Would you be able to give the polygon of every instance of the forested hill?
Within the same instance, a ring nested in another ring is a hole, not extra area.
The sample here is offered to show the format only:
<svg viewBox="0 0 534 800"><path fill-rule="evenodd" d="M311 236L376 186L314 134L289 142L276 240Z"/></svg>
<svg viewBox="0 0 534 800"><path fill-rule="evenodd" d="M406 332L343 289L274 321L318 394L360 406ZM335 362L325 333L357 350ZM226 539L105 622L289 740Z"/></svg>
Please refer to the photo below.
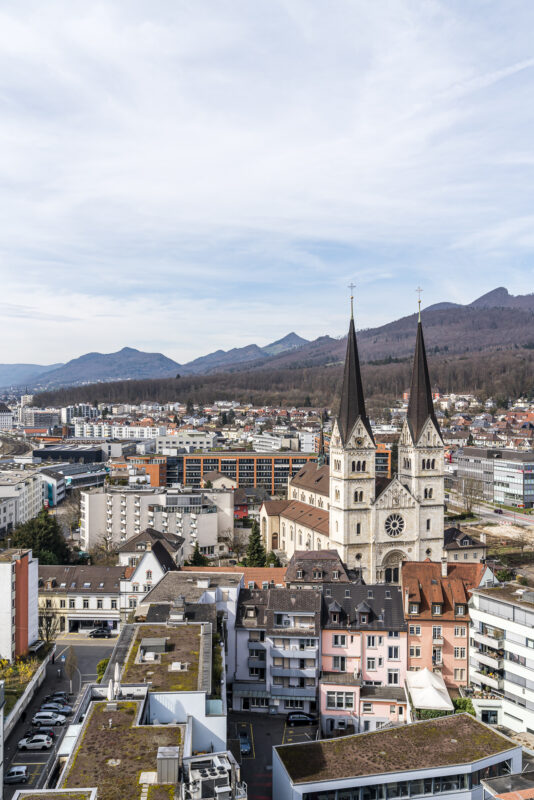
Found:
<svg viewBox="0 0 534 800"><path fill-rule="evenodd" d="M257 404L300 406L309 401L314 406L336 406L339 395L342 373L341 364L330 366L269 369L250 369L232 373L186 376L175 379L135 380L101 383L61 389L37 395L36 402L40 405L66 405L80 402L137 403L144 401L165 402L191 400L196 403L210 403L216 400L235 400ZM445 392L475 392L483 399L487 397L502 398L534 395L534 346L515 347L485 353L473 352L455 356L439 353L429 357L431 381ZM364 387L371 408L383 408L400 395L403 389L409 385L411 370L411 356L401 359L379 364L365 363L362 367Z"/></svg>

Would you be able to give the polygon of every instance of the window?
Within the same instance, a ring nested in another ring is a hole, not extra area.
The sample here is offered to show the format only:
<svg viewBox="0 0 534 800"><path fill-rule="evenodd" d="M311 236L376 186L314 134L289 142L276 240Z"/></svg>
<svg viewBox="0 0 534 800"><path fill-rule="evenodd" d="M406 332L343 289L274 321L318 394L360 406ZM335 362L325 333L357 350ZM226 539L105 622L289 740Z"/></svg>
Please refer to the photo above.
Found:
<svg viewBox="0 0 534 800"><path fill-rule="evenodd" d="M376 637L373 635L368 635L367 638L367 646L368 648L372 648L376 647Z"/></svg>
<svg viewBox="0 0 534 800"><path fill-rule="evenodd" d="M251 708L258 707L264 708L268 707L269 703L269 698L259 698L254 697L250 698L250 706Z"/></svg>
<svg viewBox="0 0 534 800"><path fill-rule="evenodd" d="M342 672L346 672L346 658L343 656L333 656L333 670Z"/></svg>
<svg viewBox="0 0 534 800"><path fill-rule="evenodd" d="M465 659L466 657L466 648L464 647L455 647L454 650L454 658L457 659Z"/></svg>
<svg viewBox="0 0 534 800"><path fill-rule="evenodd" d="M441 604L437 603L433 603L432 606L432 615L441 615L441 608L442 608Z"/></svg>
<svg viewBox="0 0 534 800"><path fill-rule="evenodd" d="M375 658L367 658L367 670L370 671L375 671L376 669L376 662Z"/></svg>
<svg viewBox="0 0 534 800"><path fill-rule="evenodd" d="M71 598L69 600L69 609L74 609L75 607L75 599Z"/></svg>
<svg viewBox="0 0 534 800"><path fill-rule="evenodd" d="M335 624L339 623L339 615L337 612L333 612L331 615L332 619L332 623Z"/></svg>
<svg viewBox="0 0 534 800"><path fill-rule="evenodd" d="M421 657L421 647L419 646L410 646L410 651L409 651L411 659L412 658L417 658Z"/></svg>
<svg viewBox="0 0 534 800"><path fill-rule="evenodd" d="M400 636L399 631L389 631L388 633L388 637L391 638L400 638Z"/></svg>
<svg viewBox="0 0 534 800"><path fill-rule="evenodd" d="M129 598L129 608L136 608L137 602L136 598Z"/></svg>
<svg viewBox="0 0 534 800"><path fill-rule="evenodd" d="M388 658L391 660L398 660L399 658L399 647L397 646L392 646L388 647Z"/></svg>
<svg viewBox="0 0 534 800"><path fill-rule="evenodd" d="M103 602L102 598L98 598L97 601L97 609L102 609L103 607Z"/></svg>
<svg viewBox="0 0 534 800"><path fill-rule="evenodd" d="M111 602L111 608L116 610L117 608L117 601L116 599L112 599Z"/></svg>
<svg viewBox="0 0 534 800"><path fill-rule="evenodd" d="M466 635L466 627L462 626L458 626L454 628L454 636L457 637L465 637Z"/></svg>
<svg viewBox="0 0 534 800"><path fill-rule="evenodd" d="M419 604L417 603L410 603L409 606L409 613L412 614L418 614L419 612Z"/></svg>
<svg viewBox="0 0 534 800"><path fill-rule="evenodd" d="M418 625L410 625L409 627L409 631L410 635L420 636L421 634L421 627Z"/></svg>
<svg viewBox="0 0 534 800"><path fill-rule="evenodd" d="M360 614L360 624L367 624L367 614Z"/></svg>
<svg viewBox="0 0 534 800"><path fill-rule="evenodd" d="M341 692L329 691L327 694L327 709L354 709L354 694L350 692Z"/></svg>
<svg viewBox="0 0 534 800"><path fill-rule="evenodd" d="M332 574L332 578L335 580L339 579L339 572L338 570L334 570Z"/></svg>
<svg viewBox="0 0 534 800"><path fill-rule="evenodd" d="M47 598L45 602L45 605L48 609L52 607L52 603L51 599Z"/></svg>
<svg viewBox="0 0 534 800"><path fill-rule="evenodd" d="M459 669L454 669L454 680L457 681L461 681L465 680L465 676L466 670L462 668L457 668Z"/></svg>
<svg viewBox="0 0 534 800"><path fill-rule="evenodd" d="M293 699L287 699L289 700L285 700L285 708L288 709L303 709L304 705L303 700Z"/></svg>
<svg viewBox="0 0 534 800"><path fill-rule="evenodd" d="M426 530L429 531L431 530L431 520L428 518L427 517L426 524Z"/></svg>
<svg viewBox="0 0 534 800"><path fill-rule="evenodd" d="M443 638L442 637L442 627L440 626L433 626L432 631L432 637L434 640Z"/></svg>
<svg viewBox="0 0 534 800"><path fill-rule="evenodd" d="M388 670L388 685L398 685L399 683L399 671L397 670Z"/></svg>
<svg viewBox="0 0 534 800"><path fill-rule="evenodd" d="M356 525L356 535L360 535L361 533L361 524L358 522Z"/></svg>
<svg viewBox="0 0 534 800"><path fill-rule="evenodd" d="M83 601L83 607L84 609L88 609L89 607L89 600L88 598L84 598Z"/></svg>
<svg viewBox="0 0 534 800"><path fill-rule="evenodd" d="M152 572L151 570L147 570L146 573L146 580L151 580L152 578Z"/></svg>
<svg viewBox="0 0 534 800"><path fill-rule="evenodd" d="M66 601L63 599L61 599L60 602L60 608L65 608L66 606Z"/></svg>
<svg viewBox="0 0 534 800"><path fill-rule="evenodd" d="M455 611L457 616L464 616L465 614L465 605L461 604L457 605L456 606Z"/></svg>
<svg viewBox="0 0 534 800"><path fill-rule="evenodd" d="M249 672L250 676L253 677L259 677L262 671L259 667L250 667Z"/></svg>
<svg viewBox="0 0 534 800"><path fill-rule="evenodd" d="M300 568L298 571L297 569L297 579L299 579L299 580L303 578L303 572Z"/></svg>
<svg viewBox="0 0 534 800"><path fill-rule="evenodd" d="M346 645L346 635L343 635L337 634L333 636L333 646L336 647L345 647Z"/></svg>
<svg viewBox="0 0 534 800"><path fill-rule="evenodd" d="M373 704L368 702L364 702L362 705L362 712L365 713L372 713L373 711Z"/></svg>

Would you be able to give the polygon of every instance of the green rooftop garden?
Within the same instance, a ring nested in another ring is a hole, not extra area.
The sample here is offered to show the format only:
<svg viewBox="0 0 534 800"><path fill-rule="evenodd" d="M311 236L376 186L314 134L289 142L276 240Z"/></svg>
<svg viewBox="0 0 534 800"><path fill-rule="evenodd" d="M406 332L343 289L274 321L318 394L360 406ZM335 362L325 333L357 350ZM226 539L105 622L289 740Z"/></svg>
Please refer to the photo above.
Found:
<svg viewBox="0 0 534 800"><path fill-rule="evenodd" d="M168 627L164 625L139 625L128 656L121 679L121 683L142 683L149 680L152 685L152 690L167 691L194 691L198 690L199 673L200 625L182 625L175 627ZM160 655L157 661L149 661L135 664L141 640L146 638L166 638L166 651ZM169 671L172 662L188 662L188 670L180 671Z"/></svg>
<svg viewBox="0 0 534 800"><path fill-rule="evenodd" d="M155 772L157 768L156 760L158 748L164 746L176 746L181 744L181 728L174 726L133 726L139 704L132 702L119 702L116 710L109 710L106 701L93 704L88 722L64 783L63 788L73 789L77 787L98 787L98 800L122 800L139 795L138 783L141 771Z"/></svg>
<svg viewBox="0 0 534 800"><path fill-rule="evenodd" d="M50 791L45 794L39 792L35 793L35 792L23 795L24 800L89 800L91 793L90 791L82 791L68 792L60 791L51 793Z"/></svg>

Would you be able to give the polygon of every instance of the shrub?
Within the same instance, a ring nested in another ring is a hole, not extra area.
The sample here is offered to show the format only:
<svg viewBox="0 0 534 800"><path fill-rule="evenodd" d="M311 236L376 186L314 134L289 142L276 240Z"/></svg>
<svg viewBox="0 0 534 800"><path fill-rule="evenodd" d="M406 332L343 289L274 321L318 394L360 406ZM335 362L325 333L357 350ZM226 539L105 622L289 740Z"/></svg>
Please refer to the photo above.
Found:
<svg viewBox="0 0 534 800"><path fill-rule="evenodd" d="M102 680L108 665L110 657L103 659L97 663L96 671L97 673L97 683L100 683Z"/></svg>

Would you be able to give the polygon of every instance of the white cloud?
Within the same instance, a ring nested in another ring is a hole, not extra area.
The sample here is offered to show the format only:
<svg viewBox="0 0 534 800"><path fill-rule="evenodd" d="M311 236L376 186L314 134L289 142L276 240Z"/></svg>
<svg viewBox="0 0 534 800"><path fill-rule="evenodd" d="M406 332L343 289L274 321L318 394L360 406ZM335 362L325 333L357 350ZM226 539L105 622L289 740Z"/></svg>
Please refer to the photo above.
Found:
<svg viewBox="0 0 534 800"><path fill-rule="evenodd" d="M529 231L508 222L528 218L532 204L531 181L522 172L534 162L531 36L534 8L524 3L470 5L450 2L285 0L118 2L23 2L0 8L0 268L4 302L38 309L32 320L0 316L1 339L12 344L1 360L56 361L91 349L114 350L123 345L162 349L179 360L253 341L265 343L292 329L309 336L344 331L348 281L357 280L360 324L373 325L414 309L414 286L423 281L427 303L458 297L457 280L467 301L477 294L464 285L468 273L482 292L504 282L502 270L534 247ZM508 272L511 291L529 291L533 271L526 266ZM48 314L74 318L54 327Z"/></svg>

